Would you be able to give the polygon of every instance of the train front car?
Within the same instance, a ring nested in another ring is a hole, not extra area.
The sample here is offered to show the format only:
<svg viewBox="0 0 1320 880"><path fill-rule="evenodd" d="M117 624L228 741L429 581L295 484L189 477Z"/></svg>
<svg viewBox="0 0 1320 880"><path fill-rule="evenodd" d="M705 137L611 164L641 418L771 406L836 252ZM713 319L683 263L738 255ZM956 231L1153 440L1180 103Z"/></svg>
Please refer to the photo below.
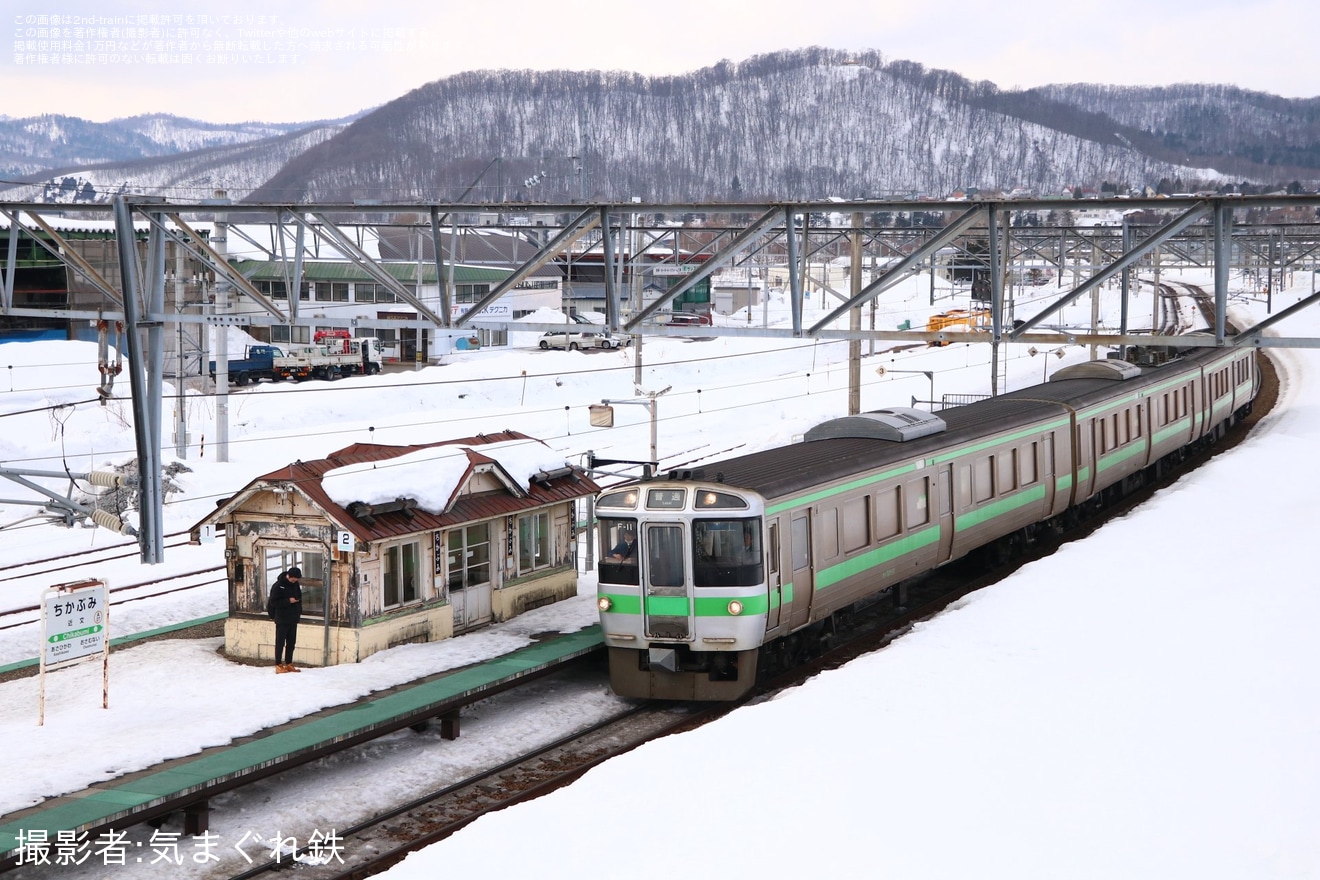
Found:
<svg viewBox="0 0 1320 880"><path fill-rule="evenodd" d="M755 684L758 652L765 634L768 604L764 534L764 504L756 493L694 481L655 481L602 492L596 504L600 550L598 600L603 637L608 650L611 687L620 696L684 700L730 700L743 695Z"/></svg>

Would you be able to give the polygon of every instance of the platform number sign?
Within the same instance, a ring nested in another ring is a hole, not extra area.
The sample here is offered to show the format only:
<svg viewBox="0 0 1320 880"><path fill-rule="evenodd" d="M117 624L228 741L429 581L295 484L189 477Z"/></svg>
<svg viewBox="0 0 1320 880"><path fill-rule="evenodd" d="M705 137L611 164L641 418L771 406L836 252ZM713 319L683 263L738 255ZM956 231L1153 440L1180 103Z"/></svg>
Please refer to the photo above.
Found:
<svg viewBox="0 0 1320 880"><path fill-rule="evenodd" d="M337 549L341 552L354 552L356 545L354 534L346 530L340 530L337 534Z"/></svg>

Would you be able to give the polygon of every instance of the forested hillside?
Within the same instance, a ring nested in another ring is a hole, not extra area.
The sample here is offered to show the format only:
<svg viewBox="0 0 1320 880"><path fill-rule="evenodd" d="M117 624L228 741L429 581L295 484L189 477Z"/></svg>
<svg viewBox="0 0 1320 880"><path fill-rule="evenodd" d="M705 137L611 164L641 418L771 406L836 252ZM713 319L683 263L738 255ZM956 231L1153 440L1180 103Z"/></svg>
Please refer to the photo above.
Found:
<svg viewBox="0 0 1320 880"><path fill-rule="evenodd" d="M948 196L960 191L1051 195L1080 188L1111 192L1176 185L1180 189L1307 187L1320 180L1320 100L1292 100L1215 85L1139 89L1073 84L1014 92L873 52L858 54L813 47L722 63L680 76L650 77L622 72L499 70L465 72L430 83L345 124L326 124L282 135L276 124L252 123L230 128L168 117L140 117L106 128L61 117L0 121L0 155L13 163L53 170L27 177L46 185L10 190L31 197L98 198L125 190L185 199L208 197L216 187L252 201L507 201L638 200L655 203ZM90 159L117 152L145 157L131 163ZM162 156L184 146L205 146L179 155Z"/></svg>

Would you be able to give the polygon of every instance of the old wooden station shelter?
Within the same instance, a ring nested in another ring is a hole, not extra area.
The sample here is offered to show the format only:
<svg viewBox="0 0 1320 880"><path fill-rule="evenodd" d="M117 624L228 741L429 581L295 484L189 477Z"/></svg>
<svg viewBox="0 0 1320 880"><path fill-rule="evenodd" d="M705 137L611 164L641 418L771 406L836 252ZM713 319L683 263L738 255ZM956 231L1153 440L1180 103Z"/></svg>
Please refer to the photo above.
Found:
<svg viewBox="0 0 1320 880"><path fill-rule="evenodd" d="M398 644L439 640L576 594L574 500L598 492L598 485L544 443L516 432L508 432L413 446L354 444L317 461L294 463L254 480L192 528L193 541L223 536L229 586L225 649L229 656L254 660L274 660L274 628L264 612L267 592L281 572L295 565L302 569L303 608L294 662L314 666L351 663Z"/></svg>

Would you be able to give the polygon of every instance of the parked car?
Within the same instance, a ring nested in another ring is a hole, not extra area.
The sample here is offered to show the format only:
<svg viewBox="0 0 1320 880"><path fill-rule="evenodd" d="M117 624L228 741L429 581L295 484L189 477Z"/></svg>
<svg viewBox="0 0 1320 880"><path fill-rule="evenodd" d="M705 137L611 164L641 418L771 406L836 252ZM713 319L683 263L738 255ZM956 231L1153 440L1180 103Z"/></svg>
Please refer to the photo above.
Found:
<svg viewBox="0 0 1320 880"><path fill-rule="evenodd" d="M542 350L559 349L577 350L587 348L615 349L630 344L632 337L621 334L615 334L579 315L570 315L573 323L567 325L562 329L548 331L540 337L539 346Z"/></svg>
<svg viewBox="0 0 1320 880"><path fill-rule="evenodd" d="M709 315L686 312L675 312L666 314L662 313L656 317L659 323L671 326L687 326L710 325L712 321Z"/></svg>

